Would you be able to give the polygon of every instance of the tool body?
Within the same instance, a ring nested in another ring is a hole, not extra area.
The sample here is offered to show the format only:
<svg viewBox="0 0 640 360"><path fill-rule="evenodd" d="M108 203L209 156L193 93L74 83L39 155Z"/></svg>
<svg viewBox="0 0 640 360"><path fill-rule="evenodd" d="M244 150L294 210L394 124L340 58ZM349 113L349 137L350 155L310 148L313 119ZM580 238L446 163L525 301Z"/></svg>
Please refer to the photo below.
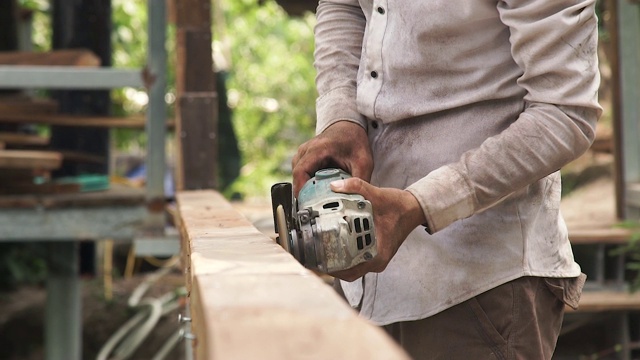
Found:
<svg viewBox="0 0 640 360"><path fill-rule="evenodd" d="M300 191L297 200L293 195L291 183L279 183L272 186L271 191L275 230L278 235L278 243L298 260L305 267L327 273L348 269L371 259L377 255L372 205L359 194L346 194L333 192L329 186L332 181L349 178L350 174L338 169L324 169L316 172L315 176L306 183Z"/></svg>

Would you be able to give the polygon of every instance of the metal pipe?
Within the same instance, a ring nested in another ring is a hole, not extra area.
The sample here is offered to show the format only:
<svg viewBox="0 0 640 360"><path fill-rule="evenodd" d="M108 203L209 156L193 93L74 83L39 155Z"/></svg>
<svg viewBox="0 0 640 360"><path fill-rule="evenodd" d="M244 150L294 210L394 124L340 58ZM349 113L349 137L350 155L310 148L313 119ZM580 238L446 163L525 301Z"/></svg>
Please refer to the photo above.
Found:
<svg viewBox="0 0 640 360"><path fill-rule="evenodd" d="M165 154L166 120L166 104L165 100L167 64L166 39L166 0L148 0L148 42L147 83L149 99L147 114L146 132L148 136L146 162L146 194L148 203L156 203L164 200ZM149 227L153 229L164 229L164 206L155 213L150 214Z"/></svg>
<svg viewBox="0 0 640 360"><path fill-rule="evenodd" d="M8 89L15 88L19 88L68 89L89 89L93 90L100 89L110 89L124 87L144 87L143 75L139 69L92 68L71 66L33 66L11 65L0 65L0 88Z"/></svg>
<svg viewBox="0 0 640 360"><path fill-rule="evenodd" d="M47 360L81 360L81 301L79 271L78 243L73 241L49 243L48 262L47 290L45 332L45 348Z"/></svg>

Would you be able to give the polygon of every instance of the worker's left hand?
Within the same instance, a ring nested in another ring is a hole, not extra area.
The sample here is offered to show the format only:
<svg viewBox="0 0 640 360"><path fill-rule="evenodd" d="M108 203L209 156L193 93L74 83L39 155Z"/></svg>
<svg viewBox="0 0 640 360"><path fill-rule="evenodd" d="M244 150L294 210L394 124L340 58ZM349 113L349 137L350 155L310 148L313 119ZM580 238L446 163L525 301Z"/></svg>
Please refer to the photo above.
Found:
<svg viewBox="0 0 640 360"><path fill-rule="evenodd" d="M345 281L353 281L369 272L382 272L386 267L411 231L416 227L426 222L423 211L415 197L409 191L397 189L376 187L356 177L332 182L330 187L333 191L342 193L359 194L372 203L378 255L371 260L349 269L330 274Z"/></svg>

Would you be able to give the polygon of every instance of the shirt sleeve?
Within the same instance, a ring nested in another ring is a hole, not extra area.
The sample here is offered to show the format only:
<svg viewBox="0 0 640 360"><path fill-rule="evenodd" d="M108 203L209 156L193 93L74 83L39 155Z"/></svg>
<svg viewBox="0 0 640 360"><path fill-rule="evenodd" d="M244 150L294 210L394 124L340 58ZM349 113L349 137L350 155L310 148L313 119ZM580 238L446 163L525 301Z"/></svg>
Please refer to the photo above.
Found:
<svg viewBox="0 0 640 360"><path fill-rule="evenodd" d="M343 120L352 121L366 128L366 119L357 111L356 98L357 74L359 65L366 22L363 12L357 0L340 0L326 1L320 0L316 11L317 21L315 29L315 38L316 44L314 65L317 71L316 86L319 94L316 104L317 121L316 126L316 134L320 133L333 123Z"/></svg>
<svg viewBox="0 0 640 360"><path fill-rule="evenodd" d="M596 123L602 111L597 101L599 78L597 55L597 20L594 8L594 0L550 0L540 1L518 0L502 0L497 2L500 19L510 30L511 54L523 73L517 84L526 90L524 110L513 124L499 134L484 141L480 147L464 153L459 161L437 169L407 188L419 201L427 218L429 232L437 232L457 220L465 218L490 207L514 192L554 172L586 151L594 140Z"/></svg>

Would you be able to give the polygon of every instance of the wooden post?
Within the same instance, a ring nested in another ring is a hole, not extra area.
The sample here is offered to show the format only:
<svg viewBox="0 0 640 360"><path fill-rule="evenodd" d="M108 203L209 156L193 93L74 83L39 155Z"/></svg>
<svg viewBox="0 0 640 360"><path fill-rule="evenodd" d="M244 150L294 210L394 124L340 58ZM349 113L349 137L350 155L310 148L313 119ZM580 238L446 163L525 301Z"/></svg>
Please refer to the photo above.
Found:
<svg viewBox="0 0 640 360"><path fill-rule="evenodd" d="M0 1L0 51L12 50L16 50L18 47L17 24L17 11L16 0Z"/></svg>
<svg viewBox="0 0 640 360"><path fill-rule="evenodd" d="M218 115L216 91L212 57L211 4L210 0L172 0L177 32L177 60L176 83L177 96L176 119L176 134L178 153L176 161L176 189L215 189L217 185L217 121Z"/></svg>
<svg viewBox="0 0 640 360"><path fill-rule="evenodd" d="M640 146L637 140L640 135L640 107L637 102L640 95L640 42L637 35L640 30L640 3L623 0L609 0L607 4L610 16L609 27L614 56L611 62L613 85L612 93L614 142L616 199L616 214L619 219L637 219L640 215L640 205L631 203L633 186L640 183Z"/></svg>
<svg viewBox="0 0 640 360"><path fill-rule="evenodd" d="M77 1L53 0L52 5L53 36L52 41L54 49L62 49L83 48L92 51L100 60L101 65L106 67L111 66L111 0L85 0ZM98 128L70 127L60 128L56 126L51 126L51 147L58 150L80 151L99 156L108 157L110 143L108 129ZM59 103L60 113L80 115L109 115L111 106L110 91L106 90L74 90L72 91L55 91L54 97ZM96 164L88 164L65 164L55 176L71 176L88 173L108 174L108 163Z"/></svg>
<svg viewBox="0 0 640 360"><path fill-rule="evenodd" d="M408 358L401 348L380 328L359 317L333 289L320 278L305 268L271 239L259 231L232 207L219 193L212 191L178 192L178 215L182 237L185 272L190 305L196 359L261 359L265 360L296 359L386 359L403 360Z"/></svg>
<svg viewBox="0 0 640 360"><path fill-rule="evenodd" d="M0 51L10 51L17 50L18 46L17 23L17 5L16 0L0 1ZM0 131L15 131L18 126L11 124L0 124ZM15 90L0 90L0 95L8 94L12 94L16 92Z"/></svg>

